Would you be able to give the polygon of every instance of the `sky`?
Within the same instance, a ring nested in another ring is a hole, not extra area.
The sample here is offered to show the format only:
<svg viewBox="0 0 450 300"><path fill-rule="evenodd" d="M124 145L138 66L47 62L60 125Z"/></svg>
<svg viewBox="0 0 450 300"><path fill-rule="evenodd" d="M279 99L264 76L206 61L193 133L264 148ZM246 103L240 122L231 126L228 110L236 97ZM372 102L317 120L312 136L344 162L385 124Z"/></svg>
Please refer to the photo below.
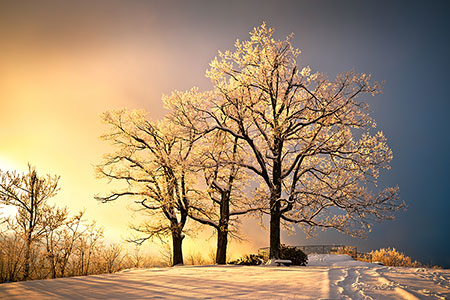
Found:
<svg viewBox="0 0 450 300"><path fill-rule="evenodd" d="M251 30L265 22L276 30L275 36L280 39L294 32L293 45L303 51L297 63L333 77L338 73L353 70L372 74L374 80L384 81L383 94L367 99L379 129L383 131L394 154L391 170L382 173L380 185L400 186L400 196L408 205L407 210L397 213L396 220L376 224L367 239L355 239L333 231L319 232L316 237L307 239L300 229L294 234L282 233L282 242L294 245L319 244L345 244L357 246L359 251L393 247L422 262L450 267L450 217L449 155L450 141L448 117L450 102L448 91L450 60L449 17L450 5L445 1L262 1L0 1L0 169L25 171L28 161L42 174L57 174L61 176L61 190L53 201L75 212L85 208L87 218L96 220L105 230L109 240L125 238L129 233L127 229L133 218L128 211L129 203L122 201L106 204L97 203L93 196L112 190L112 185L94 177L94 167L111 148L98 137L108 129L100 122L100 114L108 110L123 108L145 109L154 121L166 114L160 97L175 90L187 90L196 85L204 90L211 89L211 82L204 76L209 64L220 50L233 50L235 39L247 39ZM268 231L261 229L253 219L243 223L242 232L248 237L246 242L232 244L235 252L255 252L257 248L268 245ZM195 252L202 242L213 247L214 239L201 236L187 242L187 251Z"/></svg>

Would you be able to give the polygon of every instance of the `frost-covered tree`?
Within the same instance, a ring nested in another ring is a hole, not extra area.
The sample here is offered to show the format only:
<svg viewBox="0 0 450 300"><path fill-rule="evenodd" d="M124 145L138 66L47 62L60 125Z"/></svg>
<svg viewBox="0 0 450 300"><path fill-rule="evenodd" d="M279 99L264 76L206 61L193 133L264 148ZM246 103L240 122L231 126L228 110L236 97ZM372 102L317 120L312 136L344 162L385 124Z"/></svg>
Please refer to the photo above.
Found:
<svg viewBox="0 0 450 300"><path fill-rule="evenodd" d="M0 203L17 207L17 214L15 219L17 227L25 242L24 253L24 265L23 280L29 279L30 273L30 263L33 244L40 238L45 231L45 227L43 223L43 216L46 209L49 205L48 200L57 194L59 189L58 186L59 176L38 176L34 167L28 164L28 173L20 174L14 171L0 172Z"/></svg>
<svg viewBox="0 0 450 300"><path fill-rule="evenodd" d="M18 234L10 234L9 230L2 230L0 233L0 282L11 281L17 281L23 278L22 274L23 262L24 251L25 247L23 237ZM17 225L15 224L10 224L10 220L6 220L6 229L10 229L12 225Z"/></svg>
<svg viewBox="0 0 450 300"><path fill-rule="evenodd" d="M238 216L259 210L252 197L247 197L246 189L249 184L248 172L237 163L241 158L241 141L221 131L214 131L208 132L209 125L201 112L191 104L196 103L200 106L207 105L209 93L201 93L195 88L186 92L175 92L170 96L163 98L166 108L170 110L168 118L172 123L179 127L180 133L187 136L192 136L195 142L194 147L197 159L191 161L189 167L191 171L199 175L203 174L203 182L199 177L197 183L204 188L200 198L201 205L191 206L189 216L196 221L204 225L210 226L214 229L217 236L217 245L215 263L220 264L226 264L227 248L229 236L239 238L237 231Z"/></svg>
<svg viewBox="0 0 450 300"><path fill-rule="evenodd" d="M122 197L132 198L142 212L148 216L148 222L133 228L146 236L134 240L140 243L146 240L156 237L163 238L168 237L172 238L173 260L174 265L183 264L182 243L184 236L183 232L188 218L188 211L193 200L188 199L192 184L188 174L187 166L192 152L193 140L188 136L178 134L175 126L168 122L153 123L147 120L144 111L130 111L123 110L107 112L103 115L103 119L111 128L111 132L102 137L116 147L117 151L106 156L104 161L97 169L99 175L111 180L124 183L123 188L113 191L110 195L96 198L104 202L112 201Z"/></svg>
<svg viewBox="0 0 450 300"><path fill-rule="evenodd" d="M51 275L52 279L57 277L59 264L62 260L61 253L60 249L64 243L63 236L61 228L65 225L68 217L68 212L67 208L60 208L53 206L49 206L44 209L42 220L44 230L43 235L42 243L44 247L45 251L45 257L49 265Z"/></svg>
<svg viewBox="0 0 450 300"><path fill-rule="evenodd" d="M291 45L291 35L283 40L273 39L273 31L264 24L250 32L250 40L235 42L235 51L223 51L211 63L207 75L212 81L215 90L209 94L209 102L195 100L191 104L209 127L205 131L222 131L238 141L245 158L235 162L240 166L252 172L260 184L257 194L270 218L270 258L280 258L280 224L303 224L305 229L320 227L331 228L354 235L362 235L370 230L371 222L393 218L392 212L403 206L397 202L398 187L390 187L380 190L376 187L380 169L388 169L393 155L381 130L374 133L375 121L370 117L368 105L358 99L364 96L375 95L381 91L380 84L371 82L370 75L356 73L352 71L340 74L333 80L320 73L312 73L309 67L298 67L297 60L300 52Z"/></svg>
<svg viewBox="0 0 450 300"><path fill-rule="evenodd" d="M113 243L104 248L102 252L104 267L104 271L108 273L113 273L118 271L123 265L123 263L127 256L123 251L121 244Z"/></svg>
<svg viewBox="0 0 450 300"><path fill-rule="evenodd" d="M83 234L91 234L84 231L89 227L83 226L81 223L84 212L82 211L74 216L70 216L67 207L61 208L54 206L48 206L44 208L42 221L44 230L41 241L44 248L45 257L48 263L50 270L50 274L52 278L65 277L70 261L72 257L77 243L81 238Z"/></svg>
<svg viewBox="0 0 450 300"><path fill-rule="evenodd" d="M72 264L71 269L72 269L69 275L81 275L98 274L102 272L101 252L104 247L103 241L104 233L104 229L98 226L94 220L89 225L83 225L81 229L77 228L80 233L74 243Z"/></svg>

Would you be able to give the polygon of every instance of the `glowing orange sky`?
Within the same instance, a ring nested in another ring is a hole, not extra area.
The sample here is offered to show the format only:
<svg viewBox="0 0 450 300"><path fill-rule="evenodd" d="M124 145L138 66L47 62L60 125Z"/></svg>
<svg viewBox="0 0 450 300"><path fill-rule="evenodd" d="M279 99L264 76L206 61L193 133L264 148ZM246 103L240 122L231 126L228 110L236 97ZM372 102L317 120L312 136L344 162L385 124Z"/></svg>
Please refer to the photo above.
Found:
<svg viewBox="0 0 450 300"><path fill-rule="evenodd" d="M24 53L20 57L12 54L2 58L8 63L3 65L3 74L8 74L2 78L0 116L2 123L0 157L11 167L24 171L28 162L36 166L39 173L61 174L61 191L54 200L60 204L69 206L73 212L85 208L89 217L94 218L107 227L122 232L127 215L118 212L123 205L119 203L112 205L100 205L93 200L93 195L102 191L102 183L94 179L93 166L109 148L98 139L104 129L98 117L102 111L134 104L123 96L118 83L121 67L111 63L113 54L105 57L105 52L75 53L66 53L53 57L41 49L41 53Z"/></svg>
<svg viewBox="0 0 450 300"><path fill-rule="evenodd" d="M94 177L94 165L100 162L103 155L112 150L109 145L97 138L108 129L100 122L100 114L105 111L124 107L149 110L149 118L159 118L164 115L161 99L162 94L177 88L187 88L193 83L184 79L194 77L189 73L192 56L182 62L176 60L164 43L164 34L151 30L147 30L148 38L142 41L138 37L127 34L112 34L106 25L95 26L93 31L79 20L69 28L45 30L52 23L40 18L23 23L10 19L7 27L14 29L1 36L5 46L0 57L0 170L14 169L23 172L28 162L35 166L40 174L56 174L61 176L61 190L53 200L57 205L68 206L72 214L85 208L88 220L95 220L104 227L107 239L116 241L129 236L128 228L132 219L127 211L128 201L118 201L108 204L101 204L94 200L93 195L104 193L113 187ZM194 75L204 81L203 75L210 58L197 57L203 61L203 70ZM204 240L209 236L203 235L195 242L213 246L216 239ZM192 247L192 241L186 240L185 249ZM246 248L250 247L248 243L238 246ZM68 37L63 34L74 35Z"/></svg>

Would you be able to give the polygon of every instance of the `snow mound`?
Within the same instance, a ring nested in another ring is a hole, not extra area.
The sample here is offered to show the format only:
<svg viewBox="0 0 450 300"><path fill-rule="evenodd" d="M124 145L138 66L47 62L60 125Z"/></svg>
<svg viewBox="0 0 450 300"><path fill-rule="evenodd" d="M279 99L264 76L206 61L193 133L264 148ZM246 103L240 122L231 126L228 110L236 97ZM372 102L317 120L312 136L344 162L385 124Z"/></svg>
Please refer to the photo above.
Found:
<svg viewBox="0 0 450 300"><path fill-rule="evenodd" d="M291 260L277 259L271 259L264 264L267 266L276 266L291 265L292 263L292 261Z"/></svg>
<svg viewBox="0 0 450 300"><path fill-rule="evenodd" d="M374 264L365 262L357 261L348 255L338 254L309 254L308 257L308 261L307 266L374 266Z"/></svg>

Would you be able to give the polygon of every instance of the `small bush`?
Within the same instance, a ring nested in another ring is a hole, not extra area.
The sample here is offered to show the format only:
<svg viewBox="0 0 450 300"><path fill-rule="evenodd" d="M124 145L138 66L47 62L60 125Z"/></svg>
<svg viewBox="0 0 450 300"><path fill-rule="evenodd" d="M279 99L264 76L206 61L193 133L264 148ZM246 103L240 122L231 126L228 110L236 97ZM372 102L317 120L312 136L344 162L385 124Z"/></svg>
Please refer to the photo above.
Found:
<svg viewBox="0 0 450 300"><path fill-rule="evenodd" d="M363 255L359 254L361 255L356 259L369 262L382 262L385 266L404 267L420 267L424 266L419 262L414 260L407 256L403 253L398 251L394 248L383 248L378 250L372 251Z"/></svg>
<svg viewBox="0 0 450 300"><path fill-rule="evenodd" d="M254 254L250 254L242 257L234 261L229 262L229 264L244 265L260 265L264 262L263 261L258 255Z"/></svg>
<svg viewBox="0 0 450 300"><path fill-rule="evenodd" d="M306 266L308 257L307 256L303 251L295 247L287 246L283 244L282 244L280 248L280 258L283 259L290 260L292 261L292 265L305 266Z"/></svg>

